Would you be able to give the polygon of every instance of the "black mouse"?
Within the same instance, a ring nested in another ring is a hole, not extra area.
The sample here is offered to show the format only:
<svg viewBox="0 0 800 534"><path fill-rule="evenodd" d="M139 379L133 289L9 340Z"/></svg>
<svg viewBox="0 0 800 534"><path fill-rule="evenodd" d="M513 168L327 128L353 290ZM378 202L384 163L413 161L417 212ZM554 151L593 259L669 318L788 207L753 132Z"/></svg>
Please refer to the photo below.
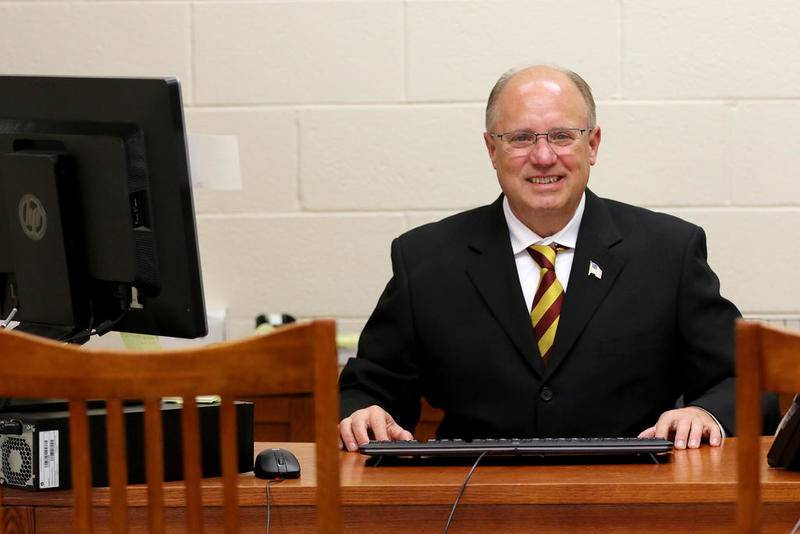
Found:
<svg viewBox="0 0 800 534"><path fill-rule="evenodd" d="M300 475L300 465L295 455L290 451L280 448L269 448L261 451L257 456L254 465L254 472L256 477L264 479L269 479L298 478Z"/></svg>

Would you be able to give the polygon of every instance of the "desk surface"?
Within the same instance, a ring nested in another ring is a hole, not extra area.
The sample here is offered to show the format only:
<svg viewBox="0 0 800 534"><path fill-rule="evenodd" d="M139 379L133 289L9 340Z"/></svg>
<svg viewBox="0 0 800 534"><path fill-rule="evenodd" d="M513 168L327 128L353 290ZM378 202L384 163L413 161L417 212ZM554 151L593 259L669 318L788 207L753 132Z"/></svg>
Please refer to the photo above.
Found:
<svg viewBox="0 0 800 534"><path fill-rule="evenodd" d="M653 530L667 532L718 532L734 527L736 482L736 439L727 439L723 446L673 452L672 462L664 464L596 465L478 466L462 498L451 533L466 531L456 529L456 523L471 525L466 532L501 526L503 532L527 532L534 523L539 531L563 531L577 529L620 531ZM349 529L373 532L440 532L469 466L365 466L366 457L352 453L341 453L342 497ZM312 523L315 482L314 445L306 443L256 443L256 453L268 446L282 446L295 452L302 466L302 478L271 484L274 532L304 532ZM767 468L765 460L762 466L763 498L766 504L765 531L788 532L800 516L800 473ZM47 532L43 522L68 520L69 491L30 493L6 488L0 495L4 507L27 507L35 512L36 532ZM244 526L264 528L265 482L247 472L238 479ZM219 479L206 479L203 497L212 514L222 504ZM184 499L181 483L169 483L164 493L167 507L180 508ZM129 501L134 507L146 507L146 492L143 486L130 486ZM94 489L93 500L100 510L108 505L108 489ZM765 458L771 440L766 437L762 444Z"/></svg>

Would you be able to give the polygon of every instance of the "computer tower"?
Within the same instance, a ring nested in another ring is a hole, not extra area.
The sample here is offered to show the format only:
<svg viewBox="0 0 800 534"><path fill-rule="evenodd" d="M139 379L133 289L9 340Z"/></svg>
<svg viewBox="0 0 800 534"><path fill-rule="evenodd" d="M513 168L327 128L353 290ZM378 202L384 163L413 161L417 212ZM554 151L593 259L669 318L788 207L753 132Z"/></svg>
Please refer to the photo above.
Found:
<svg viewBox="0 0 800 534"><path fill-rule="evenodd" d="M0 413L0 485L30 490L67 489L71 487L71 476L68 417L65 404L60 410L13 413ZM144 408L141 404L124 406L128 484L144 483L146 479L144 435ZM183 480L181 405L165 403L161 406L164 453L164 481ZM199 404L202 473L205 478L221 475L219 404ZM108 486L105 408L90 408L88 412L91 453L92 483L95 487ZM238 472L252 471L254 454L253 433L253 404L246 402L236 402Z"/></svg>

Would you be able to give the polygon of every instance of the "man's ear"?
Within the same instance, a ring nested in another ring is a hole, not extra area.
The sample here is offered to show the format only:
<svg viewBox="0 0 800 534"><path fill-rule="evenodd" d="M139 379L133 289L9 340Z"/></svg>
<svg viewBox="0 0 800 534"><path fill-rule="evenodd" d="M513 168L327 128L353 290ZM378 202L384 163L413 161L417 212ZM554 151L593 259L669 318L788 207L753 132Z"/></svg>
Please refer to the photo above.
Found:
<svg viewBox="0 0 800 534"><path fill-rule="evenodd" d="M596 164L598 151L601 139L601 130L599 126L597 126L590 132L589 143L590 151L590 155L589 159L590 165Z"/></svg>
<svg viewBox="0 0 800 534"><path fill-rule="evenodd" d="M484 132L483 135L484 139L490 159L492 162L492 166L496 169L495 160L497 151L497 147L495 143L495 139L487 132Z"/></svg>

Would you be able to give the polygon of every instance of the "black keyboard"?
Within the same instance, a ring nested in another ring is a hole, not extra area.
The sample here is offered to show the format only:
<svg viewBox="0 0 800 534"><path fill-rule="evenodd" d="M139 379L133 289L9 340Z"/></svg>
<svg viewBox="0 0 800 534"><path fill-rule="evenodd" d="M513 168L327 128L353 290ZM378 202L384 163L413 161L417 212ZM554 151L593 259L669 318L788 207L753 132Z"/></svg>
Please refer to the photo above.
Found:
<svg viewBox="0 0 800 534"><path fill-rule="evenodd" d="M537 456L542 457L565 456L593 456L655 454L670 452L673 448L673 442L664 439L656 438L528 438L524 439L480 439L476 440L444 439L421 441L372 441L359 447L359 451L363 454L372 456L423 457L474 457L485 452L487 456Z"/></svg>

